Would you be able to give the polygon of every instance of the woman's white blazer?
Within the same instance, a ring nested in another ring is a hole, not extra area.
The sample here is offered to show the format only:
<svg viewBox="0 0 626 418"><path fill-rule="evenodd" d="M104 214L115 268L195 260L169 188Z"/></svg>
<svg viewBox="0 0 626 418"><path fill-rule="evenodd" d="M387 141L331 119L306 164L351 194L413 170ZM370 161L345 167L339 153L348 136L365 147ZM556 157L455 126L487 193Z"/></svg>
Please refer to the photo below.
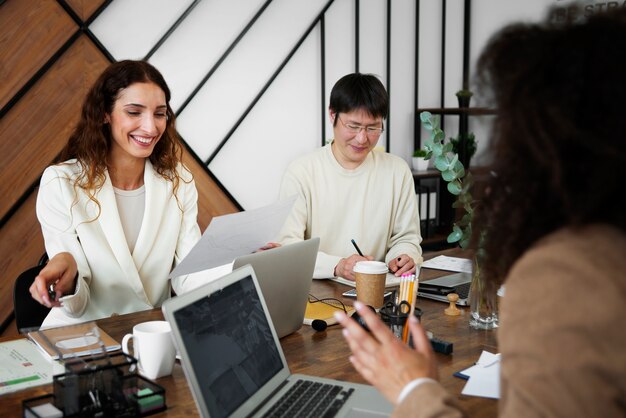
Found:
<svg viewBox="0 0 626 418"><path fill-rule="evenodd" d="M63 307L53 309L44 323L44 327L90 320L159 307L170 295L170 283L168 276L173 267L180 262L198 241L201 235L197 222L197 191L191 174L179 163L178 171L182 178L174 197L172 183L159 175L147 159L144 174L145 196L145 210L140 231L133 253L129 250L120 219L113 187L108 172L103 186L96 193L97 202L91 201L85 191L74 186L74 181L80 173L80 166L74 159L61 164L48 167L43 174L37 199L37 215L42 227L46 250L50 258L61 252L70 252L77 262L79 275L75 294L61 298ZM171 284L177 294L187 290L189 275L172 279Z"/></svg>

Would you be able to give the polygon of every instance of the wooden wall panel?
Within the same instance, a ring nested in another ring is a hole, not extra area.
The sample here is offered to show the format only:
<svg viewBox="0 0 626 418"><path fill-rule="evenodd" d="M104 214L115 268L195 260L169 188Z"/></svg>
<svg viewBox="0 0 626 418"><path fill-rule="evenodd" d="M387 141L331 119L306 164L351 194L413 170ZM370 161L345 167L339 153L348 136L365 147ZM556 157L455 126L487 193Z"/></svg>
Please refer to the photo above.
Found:
<svg viewBox="0 0 626 418"><path fill-rule="evenodd" d="M8 0L2 7L0 14L0 75L0 108L4 107L7 103L58 49L65 43L78 28L72 20L57 2L53 0L26 1L20 0Z"/></svg>
<svg viewBox="0 0 626 418"><path fill-rule="evenodd" d="M12 294L14 281L20 273L29 268L35 266L45 250L41 230L35 214L36 191L25 202L17 213L4 225L0 231L0 324L4 323L7 318L12 314L13 308Z"/></svg>
<svg viewBox="0 0 626 418"><path fill-rule="evenodd" d="M204 231L213 217L230 213L238 212L239 210L235 205L224 193L198 162L186 151L183 157L184 164L192 171L198 191L198 222L201 230Z"/></svg>
<svg viewBox="0 0 626 418"><path fill-rule="evenodd" d="M67 3L82 20L85 21L104 3L104 0L66 0Z"/></svg>
<svg viewBox="0 0 626 418"><path fill-rule="evenodd" d="M3 217L20 196L37 180L45 168L61 150L77 120L82 102L87 89L109 63L100 52L84 35L79 39L39 81L0 121L0 176L3 180L0 184L0 218Z"/></svg>

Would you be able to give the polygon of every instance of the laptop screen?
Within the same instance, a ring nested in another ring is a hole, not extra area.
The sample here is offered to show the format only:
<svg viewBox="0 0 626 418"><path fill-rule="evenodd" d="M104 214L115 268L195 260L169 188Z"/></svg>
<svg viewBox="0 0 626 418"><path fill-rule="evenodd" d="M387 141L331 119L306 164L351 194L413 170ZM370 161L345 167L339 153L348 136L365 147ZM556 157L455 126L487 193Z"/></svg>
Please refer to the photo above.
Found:
<svg viewBox="0 0 626 418"><path fill-rule="evenodd" d="M226 417L241 405L282 369L282 362L260 300L251 276L247 276L201 299L174 312L174 319L178 327L204 399L211 417Z"/></svg>

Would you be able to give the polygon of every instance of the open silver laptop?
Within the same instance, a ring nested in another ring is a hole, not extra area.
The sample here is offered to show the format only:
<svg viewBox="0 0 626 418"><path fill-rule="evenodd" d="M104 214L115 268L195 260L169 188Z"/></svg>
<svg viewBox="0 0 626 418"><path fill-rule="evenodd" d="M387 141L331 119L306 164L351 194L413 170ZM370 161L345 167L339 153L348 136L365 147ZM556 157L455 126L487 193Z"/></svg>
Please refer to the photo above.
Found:
<svg viewBox="0 0 626 418"><path fill-rule="evenodd" d="M459 298L456 304L462 306L468 306L469 304L468 298L471 281L471 274L461 272L422 282L422 281L419 282L418 291L418 296L449 303L447 297L447 293L457 293Z"/></svg>
<svg viewBox="0 0 626 418"><path fill-rule="evenodd" d="M171 325L176 346L181 354L183 367L192 393L202 417L261 417L271 411L277 411L279 416L285 416L292 412L297 416L327 416L328 410L335 408L337 417L376 417L389 416L393 407L377 390L370 386L290 373L288 366L252 266L244 266L225 276L187 293L166 301L162 308L165 316ZM312 403L321 389L326 389L330 384L330 403L325 405L311 404L309 414L294 411L299 399L305 404ZM295 392L301 395L291 404L283 399L285 394Z"/></svg>
<svg viewBox="0 0 626 418"><path fill-rule="evenodd" d="M233 270L248 264L252 266L256 274L274 326L279 338L283 337L296 331L302 326L307 302L312 280L320 239L313 238L304 241L239 257L234 260Z"/></svg>

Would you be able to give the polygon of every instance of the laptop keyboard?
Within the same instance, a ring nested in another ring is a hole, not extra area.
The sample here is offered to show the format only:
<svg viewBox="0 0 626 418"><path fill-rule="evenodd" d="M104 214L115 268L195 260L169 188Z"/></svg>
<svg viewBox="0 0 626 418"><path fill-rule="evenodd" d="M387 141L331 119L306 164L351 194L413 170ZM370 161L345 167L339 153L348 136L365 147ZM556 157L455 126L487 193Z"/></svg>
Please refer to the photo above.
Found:
<svg viewBox="0 0 626 418"><path fill-rule="evenodd" d="M457 294L458 294L460 299L465 299L469 296L469 292L471 283L467 282L469 283L464 283L455 287L455 290Z"/></svg>
<svg viewBox="0 0 626 418"><path fill-rule="evenodd" d="M273 406L262 418L295 417L320 417L325 418L334 417L354 391L354 388L344 388L337 385L308 381L299 379Z"/></svg>

